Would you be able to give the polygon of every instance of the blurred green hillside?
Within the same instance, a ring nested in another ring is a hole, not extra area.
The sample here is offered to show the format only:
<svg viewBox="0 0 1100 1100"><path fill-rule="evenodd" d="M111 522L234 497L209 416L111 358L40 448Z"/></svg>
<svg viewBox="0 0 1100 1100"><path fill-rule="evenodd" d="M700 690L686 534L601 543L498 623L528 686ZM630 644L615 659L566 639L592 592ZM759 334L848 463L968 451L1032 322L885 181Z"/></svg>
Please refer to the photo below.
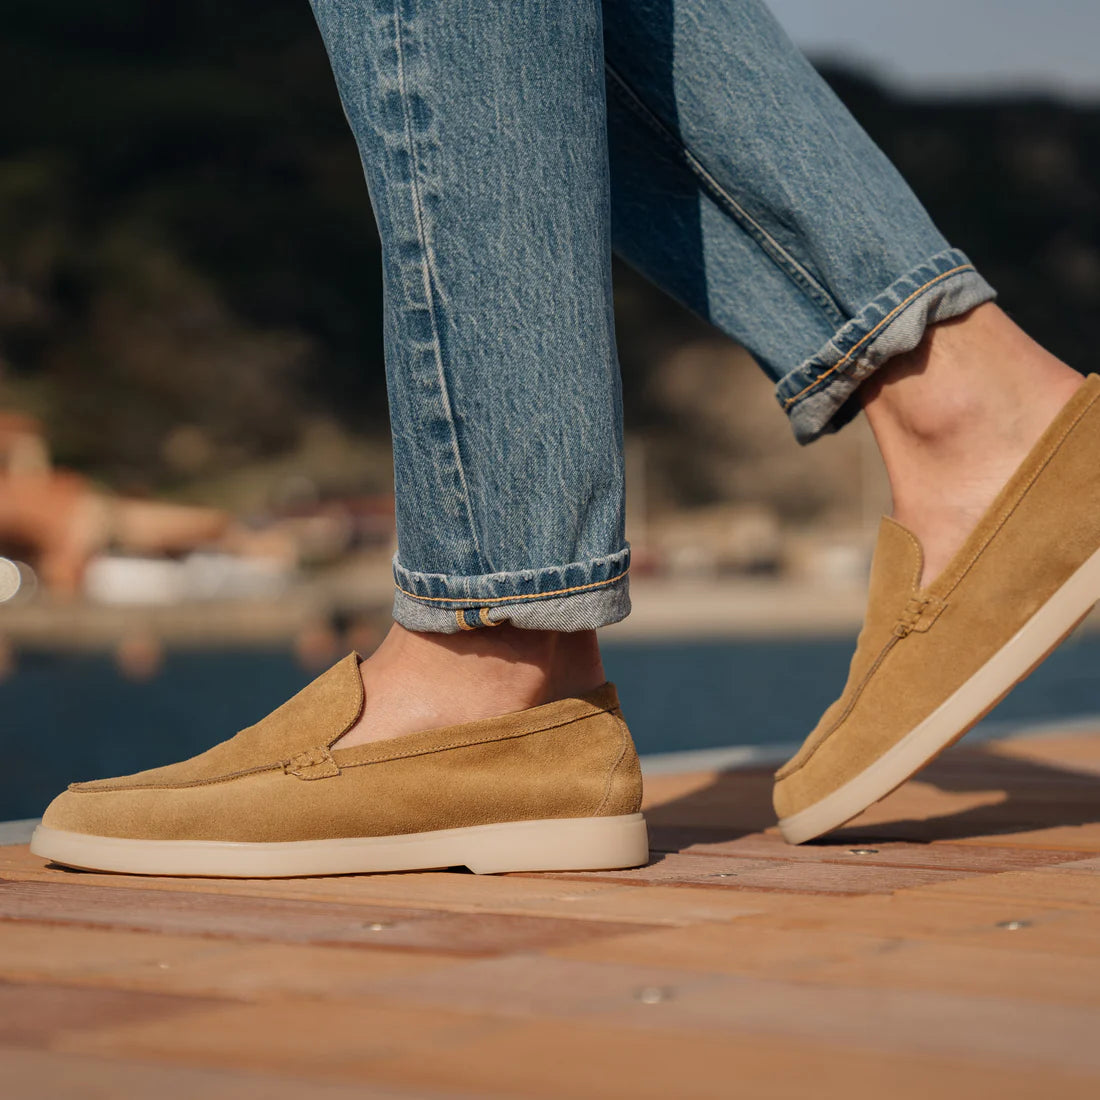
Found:
<svg viewBox="0 0 1100 1100"><path fill-rule="evenodd" d="M179 491L210 470L231 471L292 452L320 416L358 434L384 435L386 422L381 353L378 242L358 162L307 1L113 0L99 5L7 0L0 53L0 397L44 418L59 461L128 491ZM1002 304L1053 351L1083 368L1092 367L1100 337L1100 112L1038 101L932 102L898 99L856 76L828 73L841 95L914 185L953 243L967 251L1002 294ZM626 271L619 271L619 323L630 425L660 434L683 430L650 379L680 344L707 337L703 328ZM696 477L708 456L686 437L683 448L666 448L669 483Z"/></svg>

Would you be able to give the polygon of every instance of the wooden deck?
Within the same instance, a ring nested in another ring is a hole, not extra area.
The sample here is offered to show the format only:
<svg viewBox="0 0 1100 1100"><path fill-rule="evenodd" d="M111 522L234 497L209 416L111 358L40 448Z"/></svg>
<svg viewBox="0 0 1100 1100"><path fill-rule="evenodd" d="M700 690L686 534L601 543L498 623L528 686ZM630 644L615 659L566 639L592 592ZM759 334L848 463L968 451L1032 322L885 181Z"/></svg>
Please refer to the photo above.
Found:
<svg viewBox="0 0 1100 1100"><path fill-rule="evenodd" d="M45 866L22 846L0 847L0 1091L5 1100L108 1097L374 1100L405 1097L672 1098L1056 1098L1100 1096L1100 735L1053 735L955 751L830 842L791 850L769 829L768 774L760 771L661 777L648 785L654 860L643 870L608 874L478 876L438 873L279 881L170 880L74 873Z"/></svg>

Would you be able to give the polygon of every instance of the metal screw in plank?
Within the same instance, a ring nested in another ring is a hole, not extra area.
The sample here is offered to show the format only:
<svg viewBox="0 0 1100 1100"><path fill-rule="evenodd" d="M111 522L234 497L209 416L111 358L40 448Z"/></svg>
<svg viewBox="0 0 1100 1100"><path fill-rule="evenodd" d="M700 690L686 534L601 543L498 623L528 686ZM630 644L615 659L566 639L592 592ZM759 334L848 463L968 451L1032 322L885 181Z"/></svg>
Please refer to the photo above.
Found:
<svg viewBox="0 0 1100 1100"><path fill-rule="evenodd" d="M651 987L643 987L635 992L634 998L644 1004L651 1005L667 1002L674 998L674 990L669 987L649 986Z"/></svg>

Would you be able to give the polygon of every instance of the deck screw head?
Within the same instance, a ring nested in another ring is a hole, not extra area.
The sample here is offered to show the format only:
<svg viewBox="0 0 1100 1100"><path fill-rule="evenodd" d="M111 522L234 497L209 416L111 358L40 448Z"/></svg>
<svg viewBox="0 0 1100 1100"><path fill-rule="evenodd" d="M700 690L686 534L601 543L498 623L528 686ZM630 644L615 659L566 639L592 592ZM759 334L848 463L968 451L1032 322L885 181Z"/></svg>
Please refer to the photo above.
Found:
<svg viewBox="0 0 1100 1100"><path fill-rule="evenodd" d="M378 932L386 930L392 927L392 923L388 922L370 922L363 925L366 930L374 932Z"/></svg>
<svg viewBox="0 0 1100 1100"><path fill-rule="evenodd" d="M863 856L880 853L878 849L870 848L854 848L849 850L849 854Z"/></svg>
<svg viewBox="0 0 1100 1100"><path fill-rule="evenodd" d="M997 922L996 927L1004 930L1013 931L1024 929L1030 927L1031 922L1027 920L1012 919L1003 921Z"/></svg>
<svg viewBox="0 0 1100 1100"><path fill-rule="evenodd" d="M650 987L643 987L635 992L634 996L636 1000L648 1005L663 1003L673 999L674 990L669 987L648 986Z"/></svg>

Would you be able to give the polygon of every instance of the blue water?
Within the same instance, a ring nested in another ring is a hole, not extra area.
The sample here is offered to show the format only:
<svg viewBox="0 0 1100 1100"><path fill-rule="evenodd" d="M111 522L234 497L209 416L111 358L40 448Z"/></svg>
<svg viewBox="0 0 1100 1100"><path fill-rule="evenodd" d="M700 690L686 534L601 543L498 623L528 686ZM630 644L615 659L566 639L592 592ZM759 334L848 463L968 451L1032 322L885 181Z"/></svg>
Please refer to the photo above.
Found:
<svg viewBox="0 0 1100 1100"><path fill-rule="evenodd" d="M287 651L235 650L170 653L158 677L142 683L123 678L109 657L21 653L15 674L0 683L0 742L5 766L0 771L0 820L38 815L53 794L70 781L122 774L167 763L202 750L262 716L312 678ZM626 714L642 754L735 745L759 746L799 742L842 688L853 644L851 639L631 643L606 646L605 661L609 677L618 684ZM990 717L998 723L1054 720L1100 712L1100 635L1086 634L1070 640Z"/></svg>

